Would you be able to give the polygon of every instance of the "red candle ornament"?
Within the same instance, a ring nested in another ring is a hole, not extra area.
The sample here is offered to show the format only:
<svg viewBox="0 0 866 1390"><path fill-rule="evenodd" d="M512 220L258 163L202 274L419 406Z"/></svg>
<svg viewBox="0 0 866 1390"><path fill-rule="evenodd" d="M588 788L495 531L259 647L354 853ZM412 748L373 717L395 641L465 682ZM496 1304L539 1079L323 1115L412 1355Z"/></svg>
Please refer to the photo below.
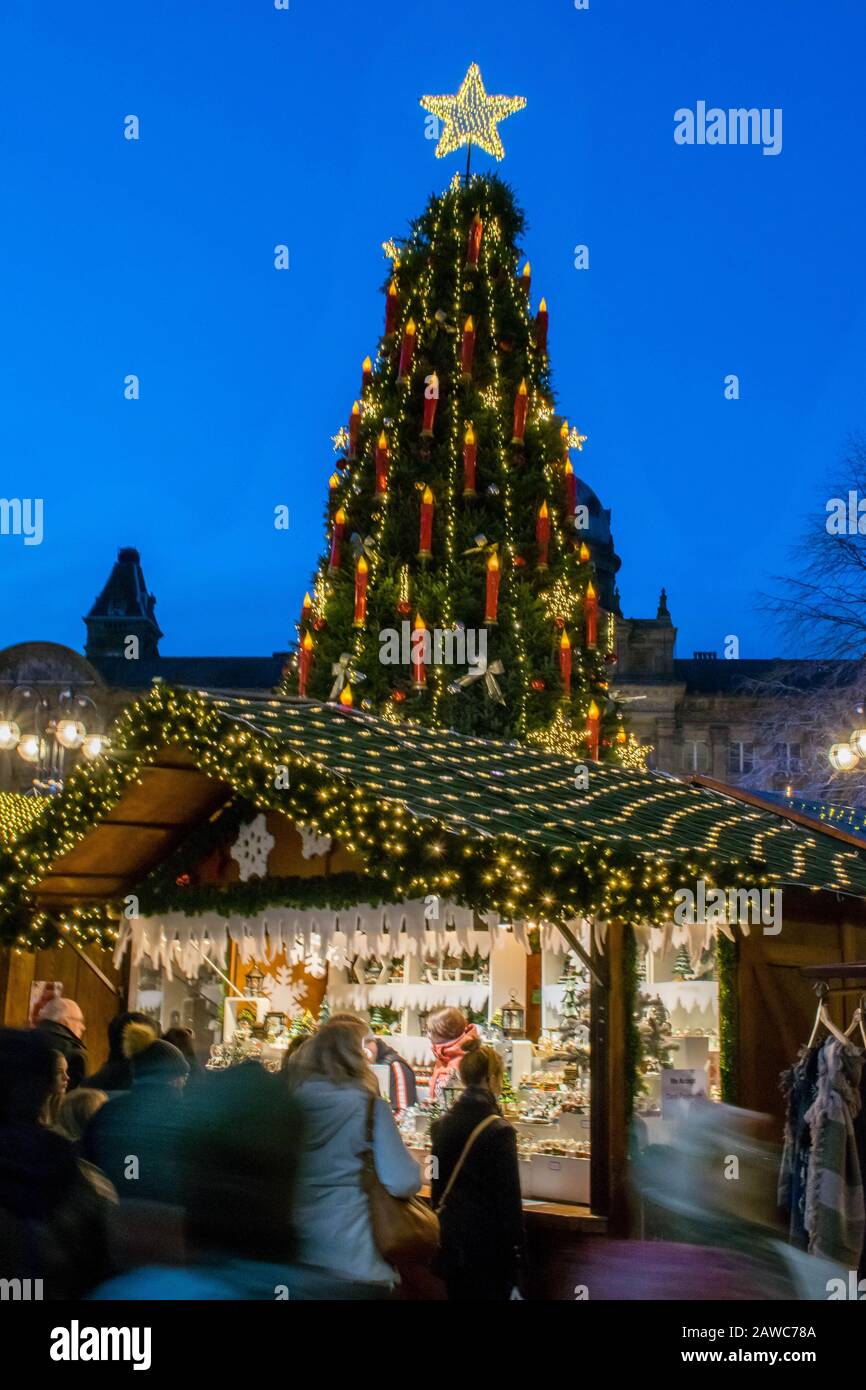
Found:
<svg viewBox="0 0 866 1390"><path fill-rule="evenodd" d="M396 282L392 279L388 287L386 298L386 317L385 332L387 337L396 332L399 318L399 298L396 286Z"/></svg>
<svg viewBox="0 0 866 1390"><path fill-rule="evenodd" d="M467 245L467 251L466 268L477 268L483 232L483 223L480 215L476 212L469 230Z"/></svg>
<svg viewBox="0 0 866 1390"><path fill-rule="evenodd" d="M485 604L485 623L496 624L497 620L499 587L501 574L499 561L496 551L492 551L488 559L487 564Z"/></svg>
<svg viewBox="0 0 866 1390"><path fill-rule="evenodd" d="M535 341L536 349L542 353L547 353L547 342L548 336L549 316L545 299L542 297L536 319L536 330Z"/></svg>
<svg viewBox="0 0 866 1390"><path fill-rule="evenodd" d="M369 355L364 358L362 365L362 394L372 382L373 378L373 365Z"/></svg>
<svg viewBox="0 0 866 1390"><path fill-rule="evenodd" d="M520 279L520 287L522 291L528 299L530 293L531 279L531 269L530 262L526 261Z"/></svg>
<svg viewBox="0 0 866 1390"><path fill-rule="evenodd" d="M591 559L591 554L586 542L581 542L578 554L580 563L586 563Z"/></svg>
<svg viewBox="0 0 866 1390"><path fill-rule="evenodd" d="M416 614L411 641L412 682L414 686L420 688L426 686L425 646L427 641L426 634L426 625L420 614Z"/></svg>
<svg viewBox="0 0 866 1390"><path fill-rule="evenodd" d="M426 486L422 495L420 514L420 536L418 558L425 560L432 557L432 532L434 503L433 494L429 486Z"/></svg>
<svg viewBox="0 0 866 1390"><path fill-rule="evenodd" d="M425 385L422 437L433 438L433 431L439 396L439 380L435 371L426 378Z"/></svg>
<svg viewBox="0 0 866 1390"><path fill-rule="evenodd" d="M411 371L417 332L414 319L410 318L405 327L400 356L398 374L398 382L402 382L407 377Z"/></svg>
<svg viewBox="0 0 866 1390"><path fill-rule="evenodd" d="M471 423L465 431L463 453L464 475L463 497L476 497L476 472L477 446L475 434Z"/></svg>
<svg viewBox="0 0 866 1390"><path fill-rule="evenodd" d="M300 646L298 680L298 692L301 697L305 697L307 692L307 686L313 655L314 643L311 635L308 630L304 636Z"/></svg>
<svg viewBox="0 0 866 1390"><path fill-rule="evenodd" d="M564 629L560 641L559 661L560 665L560 673L566 693L571 694L572 656L571 644L567 633Z"/></svg>
<svg viewBox="0 0 866 1390"><path fill-rule="evenodd" d="M568 518L575 516L577 501L577 480L570 459L566 458L564 473L566 504L566 513Z"/></svg>
<svg viewBox="0 0 866 1390"><path fill-rule="evenodd" d="M586 726L590 756L593 761L597 761L599 756L600 711L596 702L592 699L588 710Z"/></svg>
<svg viewBox="0 0 866 1390"><path fill-rule="evenodd" d="M383 429L378 439L375 455L376 495L380 497L386 494L389 469L389 453L387 437Z"/></svg>
<svg viewBox="0 0 866 1390"><path fill-rule="evenodd" d="M539 509L536 525L536 541L538 549L537 566L539 570L548 568L548 560L550 533L550 519L546 500L544 500Z"/></svg>
<svg viewBox="0 0 866 1390"><path fill-rule="evenodd" d="M471 315L466 319L463 332L461 350L461 361L462 373L464 377L470 377L472 373L473 360L475 343L475 332L473 319Z"/></svg>
<svg viewBox="0 0 866 1390"><path fill-rule="evenodd" d="M346 513L341 506L335 514L333 526L329 568L332 572L338 570L340 566L340 552L346 521Z"/></svg>
<svg viewBox="0 0 866 1390"><path fill-rule="evenodd" d="M349 438L348 457L354 460L356 456L359 431L361 419L360 404L355 400L349 419Z"/></svg>
<svg viewBox="0 0 866 1390"><path fill-rule="evenodd" d="M355 578L354 614L353 626L357 628L364 627L366 620L366 611L368 576L369 567L363 552L358 558L356 565Z"/></svg>
<svg viewBox="0 0 866 1390"><path fill-rule="evenodd" d="M587 587L584 602L585 640L587 648L594 649L597 645L598 607L598 599L596 591L591 581Z"/></svg>
<svg viewBox="0 0 866 1390"><path fill-rule="evenodd" d="M514 428L512 444L520 444L524 442L525 431L528 402L528 395L526 382L523 378L515 398L514 411Z"/></svg>
<svg viewBox="0 0 866 1390"><path fill-rule="evenodd" d="M306 592L303 600L299 627L299 631L303 632L305 627L308 627L312 619L312 600L309 592Z"/></svg>
<svg viewBox="0 0 866 1390"><path fill-rule="evenodd" d="M350 685L346 684L341 691L339 697L339 703L345 708L352 708L354 703L353 693Z"/></svg>
<svg viewBox="0 0 866 1390"><path fill-rule="evenodd" d="M341 480L339 473L335 471L329 478L329 502L332 503L335 499L340 486Z"/></svg>

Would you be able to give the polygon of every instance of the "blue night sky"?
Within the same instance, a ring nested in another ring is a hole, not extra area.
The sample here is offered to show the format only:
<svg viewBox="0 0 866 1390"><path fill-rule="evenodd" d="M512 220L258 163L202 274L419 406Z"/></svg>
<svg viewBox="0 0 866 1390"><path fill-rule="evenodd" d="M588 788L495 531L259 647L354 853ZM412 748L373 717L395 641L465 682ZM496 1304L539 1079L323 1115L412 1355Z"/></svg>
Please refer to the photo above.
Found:
<svg viewBox="0 0 866 1390"><path fill-rule="evenodd" d="M330 437L345 420L382 323L383 238L399 234L464 160L434 160L417 97L455 91L473 59L491 92L526 95L528 109L502 124L506 176L527 211L534 297L547 296L558 406L590 437L578 468L612 510L625 615L651 616L664 583L684 656L739 634L742 657L783 650L754 605L770 574L791 567L790 546L824 510L825 480L851 431L866 427L863 64L866 10L860 0L730 0L724 5L595 0L582 12L569 0L438 0L437 4L294 0L286 13L267 0L158 0L130 4L5 0L0 18L0 146L4 207L0 227L6 348L0 373L0 495L45 498L45 541L38 547L0 536L4 601L0 645L39 638L83 646L82 619L122 545L138 546L164 631L164 654L260 654L286 647L321 543L321 508L333 458ZM756 147L680 147L673 142L675 109L697 104L783 108L783 152L769 158ZM290 505L291 530L274 531L273 507ZM274 271L273 247L290 246L291 270ZM141 377L141 400L123 400L126 374ZM141 141L123 139L123 118L140 116ZM575 244L590 246L590 271L573 269ZM724 399L726 374L739 374L741 399Z"/></svg>

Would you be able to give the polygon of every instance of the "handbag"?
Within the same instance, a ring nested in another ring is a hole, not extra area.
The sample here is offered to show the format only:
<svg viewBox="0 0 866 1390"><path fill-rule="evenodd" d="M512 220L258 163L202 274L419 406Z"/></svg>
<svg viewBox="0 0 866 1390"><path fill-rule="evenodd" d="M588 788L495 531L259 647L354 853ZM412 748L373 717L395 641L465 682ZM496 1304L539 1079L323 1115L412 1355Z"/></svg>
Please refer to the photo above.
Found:
<svg viewBox="0 0 866 1390"><path fill-rule="evenodd" d="M362 1156L361 1186L367 1197L374 1242L383 1259L398 1269L401 1265L429 1265L438 1251L440 1236L438 1219L429 1206L416 1197L405 1199L394 1197L382 1184L376 1172L373 1143L375 1108L377 1097L370 1095L367 1112L366 1137L367 1146Z"/></svg>

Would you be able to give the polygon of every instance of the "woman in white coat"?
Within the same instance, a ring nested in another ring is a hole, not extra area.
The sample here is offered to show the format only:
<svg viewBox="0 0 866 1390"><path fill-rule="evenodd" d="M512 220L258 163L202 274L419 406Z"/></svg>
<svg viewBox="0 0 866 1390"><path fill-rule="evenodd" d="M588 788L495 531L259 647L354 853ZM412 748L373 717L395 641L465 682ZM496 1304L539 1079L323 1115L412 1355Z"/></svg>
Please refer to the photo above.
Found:
<svg viewBox="0 0 866 1390"><path fill-rule="evenodd" d="M303 1115L303 1145L294 1218L300 1242L299 1261L350 1281L368 1286L370 1298L387 1297L398 1278L393 1268L381 1257L374 1242L367 1197L362 1186L363 1155L367 1147L367 1120L370 1097L375 1095L373 1150L377 1177L395 1198L414 1197L421 1184L420 1168L403 1144L388 1102L379 1097L377 1082L362 1049L364 1029L342 1020L324 1024L299 1050L287 1068L287 1078Z"/></svg>

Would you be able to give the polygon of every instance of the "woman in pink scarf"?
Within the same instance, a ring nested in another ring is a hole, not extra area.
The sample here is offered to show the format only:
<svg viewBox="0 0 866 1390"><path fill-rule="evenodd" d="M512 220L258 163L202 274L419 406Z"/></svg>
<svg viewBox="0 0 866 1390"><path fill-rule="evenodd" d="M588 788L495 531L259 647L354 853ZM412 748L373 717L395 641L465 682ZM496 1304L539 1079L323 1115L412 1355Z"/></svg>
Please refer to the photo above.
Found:
<svg viewBox="0 0 866 1390"><path fill-rule="evenodd" d="M464 1053L479 1044L479 1034L475 1025L469 1023L462 1011L456 1008L445 1008L430 1015L427 1029L435 1059L429 1087L429 1099L441 1102L444 1089L458 1081L458 1065Z"/></svg>

